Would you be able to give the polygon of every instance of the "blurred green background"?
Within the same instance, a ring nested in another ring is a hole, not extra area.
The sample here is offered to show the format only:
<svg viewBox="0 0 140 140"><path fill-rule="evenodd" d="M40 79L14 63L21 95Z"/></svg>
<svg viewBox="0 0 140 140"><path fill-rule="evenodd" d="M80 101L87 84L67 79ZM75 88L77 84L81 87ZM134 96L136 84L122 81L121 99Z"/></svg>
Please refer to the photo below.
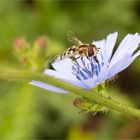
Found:
<svg viewBox="0 0 140 140"><path fill-rule="evenodd" d="M114 1L110 0L78 1L39 0L38 0L0 0L0 69L4 68L9 70L13 68L18 69L34 70L34 68L28 65L24 65L19 59L20 56L15 55L15 51L13 48L16 38L22 38L26 39L26 42L32 46L41 36L46 36L46 48L42 56L44 58L35 69L37 72L41 71L46 67L50 67L49 62L54 56L60 53L71 45L67 38L68 31L72 31L81 41L89 43L94 40L99 40L105 37L108 33L118 31L119 33L118 43L126 34L131 33L140 32L140 0L124 0L122 1L118 0ZM8 79L4 81L0 81L0 139L13 139L20 140L33 139L31 140L40 139L56 139L79 140L95 140L99 139L103 140L126 139L140 139L140 121L133 118L129 118L112 110L106 114L100 113L94 116L92 114L80 113L78 109L72 105L72 100L76 97L72 94L66 95L61 95L43 90L32 86L25 82L9 82ZM140 66L139 68L140 61L139 57L129 68L119 74L119 78L114 82L109 84L109 88L108 91L110 96L123 103L140 108Z"/></svg>

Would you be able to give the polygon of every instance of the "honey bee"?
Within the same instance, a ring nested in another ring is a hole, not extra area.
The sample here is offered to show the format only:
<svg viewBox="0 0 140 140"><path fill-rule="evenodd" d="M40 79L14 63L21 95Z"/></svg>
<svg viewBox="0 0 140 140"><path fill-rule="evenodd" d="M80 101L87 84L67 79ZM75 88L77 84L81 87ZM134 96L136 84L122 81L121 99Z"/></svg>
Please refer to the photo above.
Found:
<svg viewBox="0 0 140 140"><path fill-rule="evenodd" d="M75 37L72 37L70 41L72 41L75 45L69 48L61 54L58 56L56 60L62 60L66 58L69 58L75 61L76 59L81 58L82 62L83 61L83 57L86 57L88 59L91 57L93 57L96 63L100 63L99 62L97 58L97 54L100 48L97 48L95 45L91 44L85 44L83 43Z"/></svg>

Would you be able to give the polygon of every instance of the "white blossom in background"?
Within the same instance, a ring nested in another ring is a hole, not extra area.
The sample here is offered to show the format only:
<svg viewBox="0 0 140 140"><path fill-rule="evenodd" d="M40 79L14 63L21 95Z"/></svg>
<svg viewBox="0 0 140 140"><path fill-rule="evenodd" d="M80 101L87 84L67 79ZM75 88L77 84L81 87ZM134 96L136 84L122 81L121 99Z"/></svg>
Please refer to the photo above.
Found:
<svg viewBox="0 0 140 140"><path fill-rule="evenodd" d="M116 32L108 35L105 39L98 41L93 41L92 44L96 45L97 48L100 48L99 53L98 51L97 57L100 63L96 63L94 59L92 58L91 57L89 61L85 56L84 60L84 65L81 59L82 58L77 59L77 63L74 63L71 59L67 58L63 60L57 61L51 64L55 70L47 69L44 72L45 74L60 79L64 81L80 87L88 90L93 88L100 84L104 83L107 79L109 79L117 74L129 66L140 54L140 49L136 52L134 52L138 49L140 41L140 36L138 33L132 34L128 34L122 41L114 53L113 52L117 38L118 33ZM31 84L54 92L63 93L69 93L69 92L63 89L38 81L34 81L34 80L29 83Z"/></svg>

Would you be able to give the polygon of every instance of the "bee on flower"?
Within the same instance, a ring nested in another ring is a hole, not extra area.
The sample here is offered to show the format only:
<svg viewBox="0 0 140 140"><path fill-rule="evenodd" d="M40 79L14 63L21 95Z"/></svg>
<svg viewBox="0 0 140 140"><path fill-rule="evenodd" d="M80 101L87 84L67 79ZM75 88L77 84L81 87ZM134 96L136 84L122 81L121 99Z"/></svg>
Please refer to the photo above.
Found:
<svg viewBox="0 0 140 140"><path fill-rule="evenodd" d="M85 44L83 43L75 37L72 37L71 39L72 43L73 41L75 45L69 48L57 57L55 61L59 61L65 59L65 58L69 58L73 60L74 61L75 61L79 58L81 58L81 61L83 61L83 58L86 57L87 59L91 59L89 58L93 57L96 63L99 63L97 56L97 54L99 50L99 48L98 48L93 44Z"/></svg>
<svg viewBox="0 0 140 140"><path fill-rule="evenodd" d="M85 44L80 41L78 46L72 47L70 48L59 56L59 60L61 61L54 61L52 64L54 70L50 69L47 69L43 72L46 74L62 80L69 83L74 85L85 89L88 90L95 88L97 86L102 84L107 80L113 77L117 74L122 71L130 65L140 54L140 50L136 51L138 49L140 41L140 36L138 33L126 35L114 53L113 52L117 38L118 34L117 32L108 35L105 39L97 41L93 41L91 44ZM57 87L40 81L36 81L32 80L30 84L55 92L60 93L69 93L69 91ZM73 61L71 61L71 55L76 59L76 63L73 63ZM79 57L77 59L77 55L78 53Z"/></svg>

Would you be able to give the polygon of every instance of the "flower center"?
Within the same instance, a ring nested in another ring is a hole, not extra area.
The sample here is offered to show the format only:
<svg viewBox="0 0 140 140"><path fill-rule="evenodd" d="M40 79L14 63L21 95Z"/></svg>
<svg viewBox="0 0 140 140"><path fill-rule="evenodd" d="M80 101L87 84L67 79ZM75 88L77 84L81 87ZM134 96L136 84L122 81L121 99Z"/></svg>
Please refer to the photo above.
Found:
<svg viewBox="0 0 140 140"><path fill-rule="evenodd" d="M86 80L92 78L96 75L96 77L98 76L101 71L101 67L99 63L96 63L93 59L89 59L91 60L84 58L86 59L82 60L81 59L80 57L79 60L78 59L75 63L74 62L72 67L73 73L72 71L73 75L75 75L78 80Z"/></svg>

